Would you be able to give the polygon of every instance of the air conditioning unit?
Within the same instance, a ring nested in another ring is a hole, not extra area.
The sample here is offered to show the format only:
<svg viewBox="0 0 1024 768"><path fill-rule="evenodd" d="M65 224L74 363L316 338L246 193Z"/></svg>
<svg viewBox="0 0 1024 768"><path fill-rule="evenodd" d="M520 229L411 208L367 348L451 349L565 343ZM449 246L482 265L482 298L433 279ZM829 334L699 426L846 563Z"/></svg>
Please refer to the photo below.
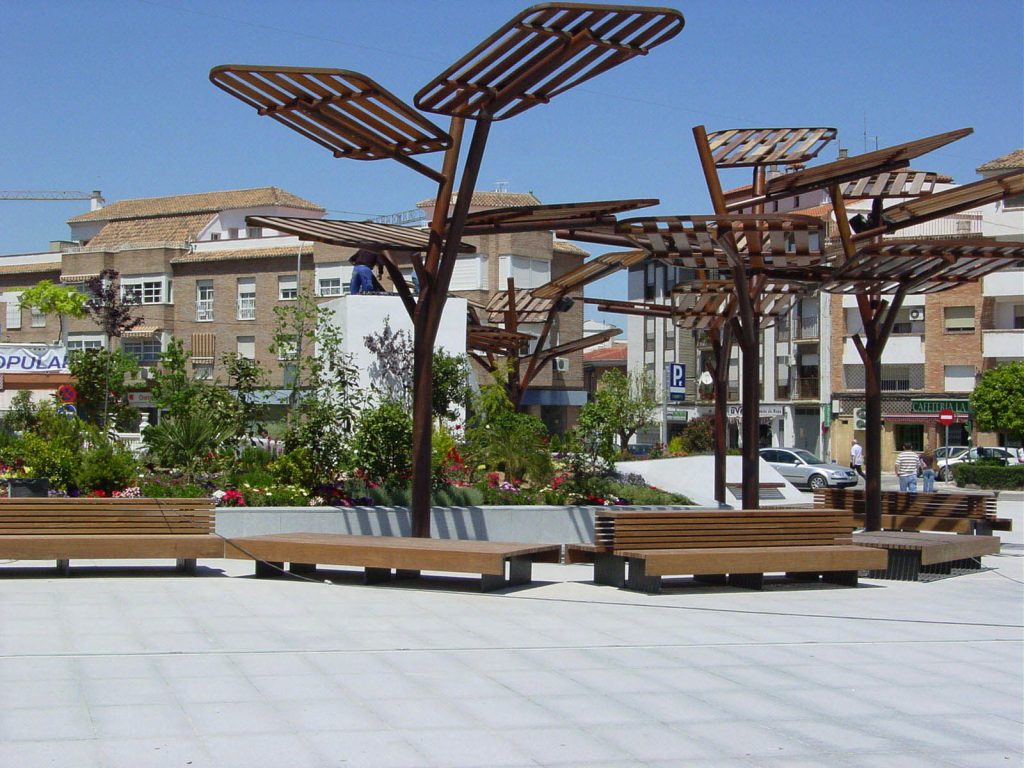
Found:
<svg viewBox="0 0 1024 768"><path fill-rule="evenodd" d="M925 312L924 308L915 308L909 310L908 316L911 321L920 321L924 320L925 316Z"/></svg>
<svg viewBox="0 0 1024 768"><path fill-rule="evenodd" d="M553 361L553 367L556 372L567 372L570 367L570 362L568 358L560 357L556 357Z"/></svg>

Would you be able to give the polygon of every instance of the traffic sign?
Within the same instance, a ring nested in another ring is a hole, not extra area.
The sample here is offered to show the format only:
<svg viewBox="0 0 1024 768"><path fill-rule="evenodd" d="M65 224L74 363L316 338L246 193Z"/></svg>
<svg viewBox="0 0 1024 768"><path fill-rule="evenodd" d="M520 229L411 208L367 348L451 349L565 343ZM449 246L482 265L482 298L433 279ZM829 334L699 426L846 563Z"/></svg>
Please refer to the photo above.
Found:
<svg viewBox="0 0 1024 768"><path fill-rule="evenodd" d="M64 403L73 403L77 398L77 392L75 388L67 383L59 387L57 391L57 396L60 401Z"/></svg>
<svg viewBox="0 0 1024 768"><path fill-rule="evenodd" d="M946 426L951 425L955 422L956 416L953 410L949 409L943 409L938 414L938 422L941 424Z"/></svg>
<svg viewBox="0 0 1024 768"><path fill-rule="evenodd" d="M683 402L686 398L686 365L677 363L669 363L666 367L667 391L669 402Z"/></svg>

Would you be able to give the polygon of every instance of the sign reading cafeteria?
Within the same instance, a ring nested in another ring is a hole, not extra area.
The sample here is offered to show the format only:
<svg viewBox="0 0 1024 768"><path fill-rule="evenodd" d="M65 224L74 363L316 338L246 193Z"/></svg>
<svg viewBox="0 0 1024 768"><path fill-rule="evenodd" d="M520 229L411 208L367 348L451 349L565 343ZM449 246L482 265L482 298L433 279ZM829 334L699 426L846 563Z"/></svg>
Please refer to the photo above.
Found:
<svg viewBox="0 0 1024 768"><path fill-rule="evenodd" d="M67 373L67 349L63 346L54 346L42 344L0 344L0 373L20 373L43 372Z"/></svg>

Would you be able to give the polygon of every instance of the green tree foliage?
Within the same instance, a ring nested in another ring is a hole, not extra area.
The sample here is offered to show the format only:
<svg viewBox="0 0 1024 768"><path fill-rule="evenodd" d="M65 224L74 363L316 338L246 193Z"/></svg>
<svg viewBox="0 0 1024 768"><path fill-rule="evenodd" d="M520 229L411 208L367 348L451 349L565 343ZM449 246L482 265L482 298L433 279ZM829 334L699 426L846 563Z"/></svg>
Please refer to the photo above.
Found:
<svg viewBox="0 0 1024 768"><path fill-rule="evenodd" d="M57 285L48 280L43 280L33 286L23 291L19 299L20 306L33 308L46 315L57 315L60 320L60 339L64 338L64 328L67 317L82 318L88 315L87 303L88 297L73 286Z"/></svg>
<svg viewBox="0 0 1024 768"><path fill-rule="evenodd" d="M155 377L151 386L153 401L157 408L171 417L177 417L191 410L198 389L204 384L193 379L188 370L188 359L184 351L183 342L176 338L171 338L165 351L161 352L158 366L153 368Z"/></svg>
<svg viewBox="0 0 1024 768"><path fill-rule="evenodd" d="M548 442L549 438L545 425L537 417L516 411L502 382L497 380L481 387L473 405L473 419L466 431L467 448L475 463L482 463L489 469L503 471L508 479L514 481L526 480L537 486L545 485L554 474Z"/></svg>
<svg viewBox="0 0 1024 768"><path fill-rule="evenodd" d="M703 416L688 422L680 434L673 438L669 447L670 453L684 453L688 454L705 453L711 451L714 441L714 419L709 416Z"/></svg>
<svg viewBox="0 0 1024 768"><path fill-rule="evenodd" d="M257 433L262 426L266 416L266 406L259 401L259 393L268 386L268 374L255 360L240 356L235 353L229 353L222 356L222 363L227 370L229 386L235 391L239 409L239 436L246 435L251 436Z"/></svg>
<svg viewBox="0 0 1024 768"><path fill-rule="evenodd" d="M1011 362L985 371L970 396L970 403L977 427L984 431L998 431L1014 437L1024 437L1024 362Z"/></svg>
<svg viewBox="0 0 1024 768"><path fill-rule="evenodd" d="M397 480L404 483L411 473L412 459L412 417L410 411L402 403L391 400L383 400L379 405L365 409L361 412L352 442L351 461L354 469L361 470L368 479L382 484Z"/></svg>
<svg viewBox="0 0 1024 768"><path fill-rule="evenodd" d="M83 452L88 445L96 445L105 441L98 430L75 417L70 418L57 412L55 403L47 401L24 406L33 413L22 417L27 426L22 433L8 440L0 450L0 462L12 466L20 462L33 477L49 478L51 488L67 491L76 487L77 476Z"/></svg>
<svg viewBox="0 0 1024 768"><path fill-rule="evenodd" d="M137 479L138 463L132 453L119 442L101 441L87 449L82 457L77 473L77 483L81 492L102 491L108 495L134 484Z"/></svg>
<svg viewBox="0 0 1024 768"><path fill-rule="evenodd" d="M138 422L138 411L128 404L126 378L137 373L139 368L136 359L120 350L85 349L73 351L69 356L69 370L76 379L77 400L76 405L79 417L88 423L103 427L108 421L123 429L134 429Z"/></svg>
<svg viewBox="0 0 1024 768"><path fill-rule="evenodd" d="M194 411L175 416L164 417L159 424L146 426L143 436L150 457L163 468L180 468L190 483L210 464L211 457L217 454L234 435L234 426L219 419L212 419L209 413L202 411Z"/></svg>
<svg viewBox="0 0 1024 768"><path fill-rule="evenodd" d="M598 452L606 451L607 435L611 433L618 437L620 451L625 451L632 436L639 430L654 422L659 399L653 376L642 370L628 376L618 369L611 369L601 379L599 388L593 400L581 409L580 419L584 422L589 440L596 441Z"/></svg>
<svg viewBox="0 0 1024 768"><path fill-rule="evenodd" d="M459 417L459 408L464 410L468 407L471 396L469 381L469 365L465 355L450 354L442 349L436 349L433 356L432 382L432 411L435 418L451 421Z"/></svg>

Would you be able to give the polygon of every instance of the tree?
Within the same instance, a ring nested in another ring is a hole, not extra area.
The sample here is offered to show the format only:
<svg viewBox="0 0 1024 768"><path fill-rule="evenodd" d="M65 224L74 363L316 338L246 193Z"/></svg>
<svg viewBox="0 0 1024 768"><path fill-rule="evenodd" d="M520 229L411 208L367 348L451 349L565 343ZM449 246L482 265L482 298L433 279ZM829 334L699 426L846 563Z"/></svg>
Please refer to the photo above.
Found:
<svg viewBox="0 0 1024 768"><path fill-rule="evenodd" d="M984 372L970 396L970 404L977 427L984 431L998 431L1014 437L1024 437L1024 362L1017 361L1001 365Z"/></svg>
<svg viewBox="0 0 1024 768"><path fill-rule="evenodd" d="M69 356L69 370L76 379L76 387L78 394L76 405L79 416L83 421L102 427L111 421L120 428L134 429L139 412L128 404L126 377L137 373L139 367L135 358L119 350L87 349L73 351Z"/></svg>
<svg viewBox="0 0 1024 768"><path fill-rule="evenodd" d="M59 316L60 322L59 338L64 341L66 317L83 318L88 315L87 303L89 298L76 288L69 286L57 285L48 280L43 280L22 292L18 302L23 306L36 309L45 315L55 314Z"/></svg>
<svg viewBox="0 0 1024 768"><path fill-rule="evenodd" d="M133 291L121 295L118 280L119 272L112 269L105 269L86 283L90 294L84 305L88 313L109 338L120 338L125 332L133 329L143 322L143 317L133 317L134 308L141 305L141 296Z"/></svg>
<svg viewBox="0 0 1024 768"><path fill-rule="evenodd" d="M240 356L235 353L228 353L222 356L222 363L227 370L229 386L234 389L239 406L239 436L247 435L251 437L261 428L266 415L266 406L258 400L258 392L267 387L267 372L255 360Z"/></svg>
<svg viewBox="0 0 1024 768"><path fill-rule="evenodd" d="M654 422L660 400L653 376L643 371L638 371L628 376L618 369L611 369L602 378L594 400L586 405L581 411L580 418L591 424L597 432L612 432L619 438L619 450L627 451L629 441L636 432Z"/></svg>

